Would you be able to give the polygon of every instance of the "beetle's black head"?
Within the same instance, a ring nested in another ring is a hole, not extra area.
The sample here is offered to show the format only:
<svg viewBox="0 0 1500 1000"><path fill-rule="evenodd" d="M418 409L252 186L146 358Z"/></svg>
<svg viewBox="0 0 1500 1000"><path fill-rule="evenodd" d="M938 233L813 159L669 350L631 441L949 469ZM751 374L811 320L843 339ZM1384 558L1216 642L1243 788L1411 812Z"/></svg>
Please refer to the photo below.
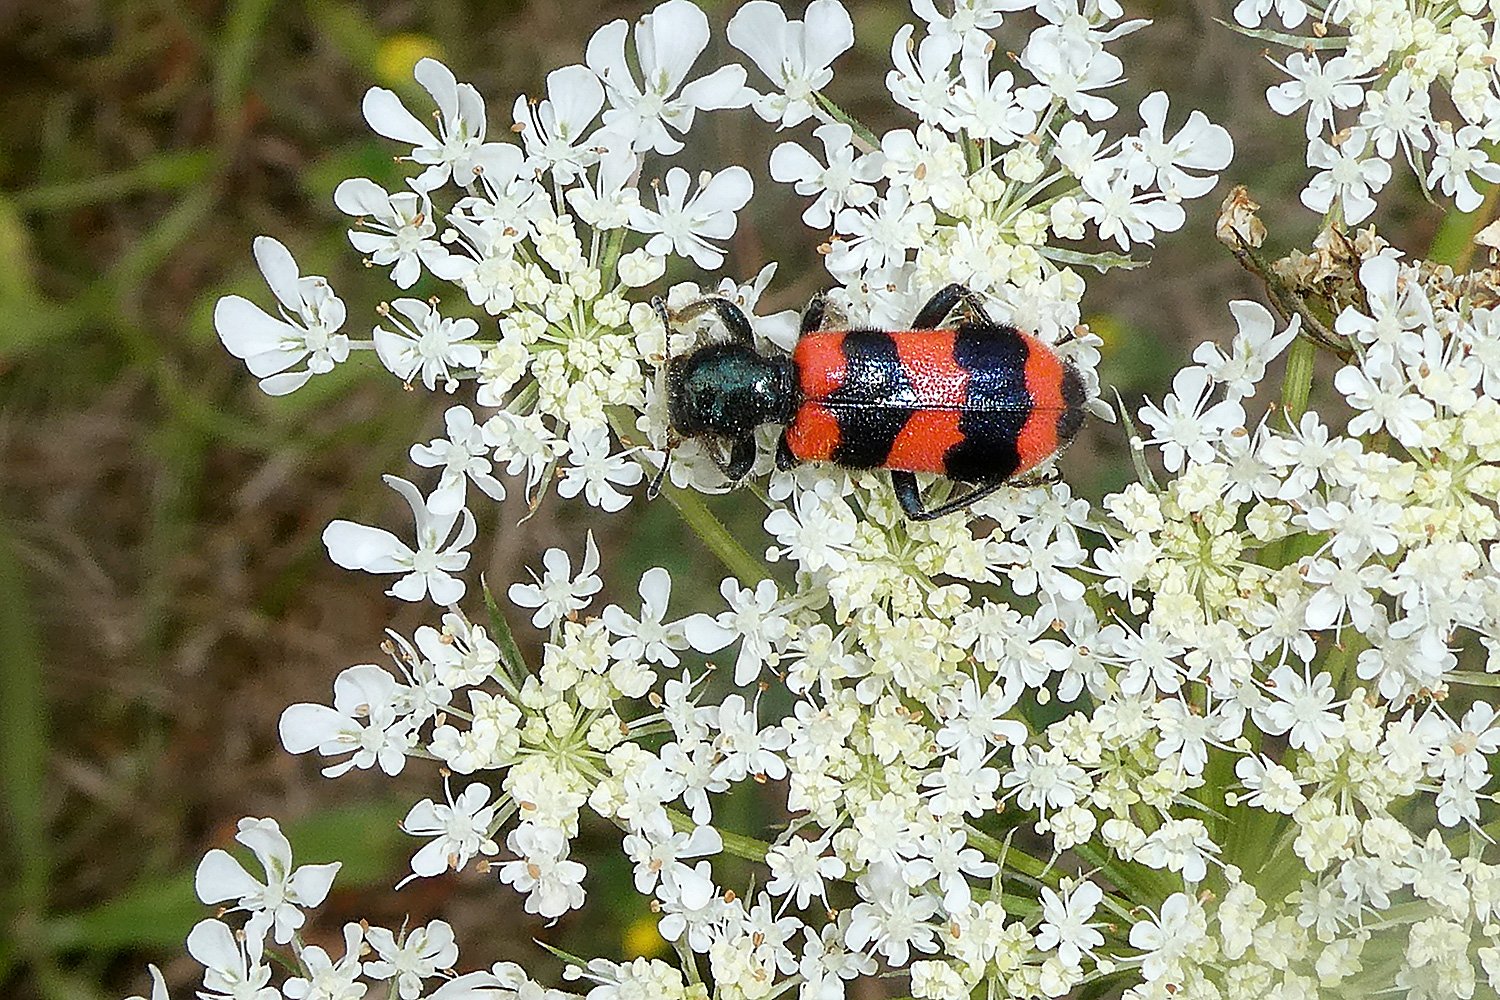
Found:
<svg viewBox="0 0 1500 1000"><path fill-rule="evenodd" d="M708 434L736 440L750 437L761 423L789 423L797 405L795 372L790 358L767 357L744 343L711 343L668 362L666 382L671 429L685 438Z"/></svg>

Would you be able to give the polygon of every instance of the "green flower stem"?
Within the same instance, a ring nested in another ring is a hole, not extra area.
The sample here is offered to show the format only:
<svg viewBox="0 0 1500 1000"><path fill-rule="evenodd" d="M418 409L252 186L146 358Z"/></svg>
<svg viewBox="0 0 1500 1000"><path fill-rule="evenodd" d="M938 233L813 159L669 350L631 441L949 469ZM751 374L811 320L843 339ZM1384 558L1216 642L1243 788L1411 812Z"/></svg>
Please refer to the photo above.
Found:
<svg viewBox="0 0 1500 1000"><path fill-rule="evenodd" d="M871 130L849 114L819 91L814 94L819 106L835 121L848 125L853 131L856 144L860 146L862 152L870 152L880 148L880 141Z"/></svg>
<svg viewBox="0 0 1500 1000"><path fill-rule="evenodd" d="M733 856L746 860L763 863L771 845L761 840L719 829L725 852ZM668 809L667 812L675 829L680 832L690 832L698 827L691 817L677 810Z"/></svg>
<svg viewBox="0 0 1500 1000"><path fill-rule="evenodd" d="M1294 425L1299 421L1306 410L1312 381L1314 361L1316 356L1316 345L1310 338L1298 336L1290 347L1282 390L1281 403L1289 421Z"/></svg>
<svg viewBox="0 0 1500 1000"><path fill-rule="evenodd" d="M771 578L762 561L749 553L693 491L675 487L668 483L663 485L662 493L700 540L738 579L741 585L752 588L762 580Z"/></svg>
<svg viewBox="0 0 1500 1000"><path fill-rule="evenodd" d="M751 555L693 491L679 488L664 480L661 486L661 494L672 504L684 521L700 540L739 580L742 586L753 586L763 580L772 578L762 561ZM628 447L636 444L622 411L609 414L610 426L620 441Z"/></svg>
<svg viewBox="0 0 1500 1000"><path fill-rule="evenodd" d="M969 845L981 851L990 860L1002 863L1002 875L1006 868L1025 877L1039 886L1044 885L1057 889L1068 873L1026 852L978 830L971 825L965 825L965 831ZM1129 919L1130 901L1125 900L1110 892L1105 892L1104 903L1122 917ZM1125 883L1115 877L1114 866L1095 865L1103 870L1108 878L1117 885Z"/></svg>

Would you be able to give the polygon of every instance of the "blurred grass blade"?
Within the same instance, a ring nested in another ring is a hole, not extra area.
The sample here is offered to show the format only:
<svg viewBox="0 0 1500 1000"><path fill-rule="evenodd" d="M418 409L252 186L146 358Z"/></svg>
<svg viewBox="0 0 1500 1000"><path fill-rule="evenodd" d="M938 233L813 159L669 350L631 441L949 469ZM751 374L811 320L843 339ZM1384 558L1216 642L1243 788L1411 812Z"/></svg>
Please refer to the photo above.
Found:
<svg viewBox="0 0 1500 1000"><path fill-rule="evenodd" d="M0 526L0 680L5 694L0 699L0 787L3 803L4 841L10 855L6 868L10 884L4 896L9 917L22 913L39 920L46 902L50 862L43 804L47 743L42 661L28 581L5 528ZM6 919L5 926L15 926L15 920Z"/></svg>
<svg viewBox="0 0 1500 1000"><path fill-rule="evenodd" d="M62 211L112 201L142 192L163 192L191 186L207 178L215 164L212 152L200 150L166 151L147 158L135 166L119 171L74 181L38 186L16 192L13 196L16 207L23 211Z"/></svg>

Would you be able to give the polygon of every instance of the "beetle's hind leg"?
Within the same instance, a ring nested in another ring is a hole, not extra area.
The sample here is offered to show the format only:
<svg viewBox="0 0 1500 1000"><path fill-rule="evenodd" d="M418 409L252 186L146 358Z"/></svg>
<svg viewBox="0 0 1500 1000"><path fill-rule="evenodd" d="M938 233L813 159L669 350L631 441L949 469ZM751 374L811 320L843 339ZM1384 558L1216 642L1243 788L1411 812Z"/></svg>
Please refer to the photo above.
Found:
<svg viewBox="0 0 1500 1000"><path fill-rule="evenodd" d="M981 297L963 284L954 282L948 285L935 294L921 309L911 325L913 329L936 329L961 303L971 312L976 321L993 324Z"/></svg>
<svg viewBox="0 0 1500 1000"><path fill-rule="evenodd" d="M711 309L715 311L733 340L754 347L754 336L752 327L744 312L733 302L721 296L707 296L690 303L677 310L670 310L661 296L652 299L652 305L661 319L669 334L674 326L690 322Z"/></svg>
<svg viewBox="0 0 1500 1000"><path fill-rule="evenodd" d="M1007 484L1003 481L982 484L962 495L948 500L931 509L925 509L915 474L909 471L893 470L891 476L893 489L899 504L908 518L914 521L929 521L960 510L989 496Z"/></svg>

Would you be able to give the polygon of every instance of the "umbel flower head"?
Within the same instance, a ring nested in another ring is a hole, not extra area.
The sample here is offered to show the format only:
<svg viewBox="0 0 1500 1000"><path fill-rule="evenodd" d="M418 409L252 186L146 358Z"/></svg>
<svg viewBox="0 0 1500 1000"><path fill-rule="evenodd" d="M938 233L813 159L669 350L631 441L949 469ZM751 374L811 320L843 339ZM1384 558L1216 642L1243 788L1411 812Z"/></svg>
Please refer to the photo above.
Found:
<svg viewBox="0 0 1500 1000"><path fill-rule="evenodd" d="M906 329L934 290L962 283L994 319L1026 331L1076 368L1097 414L1099 343L1080 322L1084 266L1128 264L1213 189L1234 153L1227 131L1163 92L1122 108L1120 37L1146 27L1113 3L913 0L913 21L895 26L885 89L903 120L879 135L841 109L835 69L857 31L839 0L815 0L799 13L752 0L727 17L733 61L712 65L710 19L686 0L669 0L638 20L599 28L583 57L511 104L511 132L489 130L482 95L428 59L416 71L437 115L372 89L365 116L411 169L400 191L355 177L337 188L354 248L399 289L445 289L374 305L367 339L317 341L330 363L361 349L413 391L442 392L443 431L414 431L412 480L387 476L413 513L416 539L339 519L322 536L336 564L394 578L392 597L441 605L437 622L387 634L388 661L334 669L332 705L292 704L279 719L284 748L323 757L324 772L424 770L444 783L406 811L410 881L483 868L549 921L582 906L597 877L585 832L611 827L673 960L587 958L564 973L593 997L845 997L860 978L899 974L924 999L1116 992L1130 998L1477 994L1500 985L1492 759L1500 750L1500 710L1467 685L1500 668L1500 275L1463 276L1407 257L1374 235L1330 226L1312 249L1267 266L1276 306L1230 303L1222 343L1202 343L1163 396L1122 413L1137 457L1137 480L1096 502L1061 483L1016 483L947 518L907 521L885 475L826 464L772 470L772 438L753 443L759 533L735 539L698 502L726 484L708 444L668 433L666 364L702 342L735 338L769 354L793 346L796 314L757 314L777 271L716 275L756 200L751 165L672 160L710 115L777 131L768 173L823 244L833 326ZM1463 208L1485 177L1487 13L1247 1L1234 8L1239 24L1323 25L1330 39L1288 56L1272 106L1307 117L1312 180L1302 200L1345 221L1373 210L1396 151ZM383 981L402 995L559 997L513 965L460 964L450 927L346 927L342 958L295 937L333 872L292 867L285 841L252 819L267 883L212 851L201 895L234 906L189 937L209 996L351 996ZM618 514L670 457L671 494L729 569L706 582L652 566L627 573L592 536L548 550L526 578L474 592L468 567L480 500L575 501ZM268 240L255 247L283 317L226 297L216 317L222 339L258 376L287 391L326 368L312 332L349 327L342 305ZM1336 409L1306 405L1318 349L1330 354ZM1435 80L1468 124L1428 125ZM1231 195L1226 239L1258 231L1245 198ZM723 311L689 306L719 294L747 315L729 332ZM529 620L537 642L516 641L509 624ZM273 974L267 947L294 970Z"/></svg>

